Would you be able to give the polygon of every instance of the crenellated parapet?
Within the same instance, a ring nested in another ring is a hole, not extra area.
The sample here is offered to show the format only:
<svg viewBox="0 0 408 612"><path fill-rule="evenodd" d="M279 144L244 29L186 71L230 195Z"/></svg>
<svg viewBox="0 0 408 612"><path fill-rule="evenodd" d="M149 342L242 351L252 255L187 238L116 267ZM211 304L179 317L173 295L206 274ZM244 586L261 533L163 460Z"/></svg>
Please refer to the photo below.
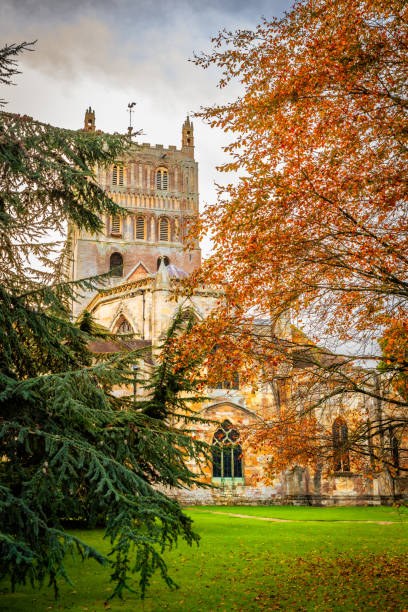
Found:
<svg viewBox="0 0 408 612"><path fill-rule="evenodd" d="M198 165L194 158L193 123L187 118L181 129L181 149L174 146L165 147L161 144L134 143L124 156L118 159L111 167L97 170L97 180L112 200L125 209L125 215L103 216L103 232L94 236L84 231L72 230L75 243L73 248L71 278L75 280L108 272L112 261L121 261L121 275L115 273L107 282L112 286L119 285L139 261L148 275L157 272L159 258L164 255L167 261L189 274L201 265L201 252L198 243L189 244L189 228L199 214ZM95 132L95 112L88 108L84 126ZM92 294L83 296L74 307L74 313L78 314L91 298ZM184 249L188 242L189 250Z"/></svg>

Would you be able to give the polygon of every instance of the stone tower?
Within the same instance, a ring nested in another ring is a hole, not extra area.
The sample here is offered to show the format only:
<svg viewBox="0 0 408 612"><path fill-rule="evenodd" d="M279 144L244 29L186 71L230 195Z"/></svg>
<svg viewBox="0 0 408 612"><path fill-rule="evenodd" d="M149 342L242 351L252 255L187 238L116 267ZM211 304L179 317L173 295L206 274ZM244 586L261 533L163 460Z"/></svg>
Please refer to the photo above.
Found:
<svg viewBox="0 0 408 612"><path fill-rule="evenodd" d="M90 108L92 107L90 107L85 111L84 126L83 131L90 132L88 131L94 132L95 130L95 111Z"/></svg>
<svg viewBox="0 0 408 612"><path fill-rule="evenodd" d="M194 144L193 125L190 120L188 115L182 127L182 150L186 152L193 160L194 158Z"/></svg>
<svg viewBox="0 0 408 612"><path fill-rule="evenodd" d="M113 269L114 276L108 279L108 286L115 286L143 275L157 273L159 258L164 257L164 262L189 273L201 265L201 252L197 242L190 251L185 251L190 223L198 216L199 203L198 192L198 165L194 158L193 123L187 118L182 127L182 145L180 150L175 145L165 148L162 144L135 143L127 154L110 168L98 171L97 176L99 183L114 201L128 210L128 215L114 217L104 216L104 231L96 236L74 228L70 230L72 253L70 265L70 278L75 280L101 274ZM87 305L95 293L87 293L72 307L75 317ZM95 131L95 113L90 107L85 114L85 131Z"/></svg>

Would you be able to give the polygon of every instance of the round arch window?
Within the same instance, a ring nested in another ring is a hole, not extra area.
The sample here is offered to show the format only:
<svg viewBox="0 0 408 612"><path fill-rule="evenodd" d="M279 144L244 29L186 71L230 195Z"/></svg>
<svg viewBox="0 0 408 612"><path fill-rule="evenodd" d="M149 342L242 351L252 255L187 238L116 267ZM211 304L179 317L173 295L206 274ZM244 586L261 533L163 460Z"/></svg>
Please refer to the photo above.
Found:
<svg viewBox="0 0 408 612"><path fill-rule="evenodd" d="M121 254L117 252L114 252L110 257L110 266L111 276L116 277L122 277L123 275L123 258Z"/></svg>
<svg viewBox="0 0 408 612"><path fill-rule="evenodd" d="M158 168L156 172L156 189L159 190L168 190L168 170L165 168Z"/></svg>
<svg viewBox="0 0 408 612"><path fill-rule="evenodd" d="M159 240L162 241L169 241L170 239L170 223L168 219L164 217L161 217L159 221Z"/></svg>
<svg viewBox="0 0 408 612"><path fill-rule="evenodd" d="M170 259L166 256L162 257L159 257L157 260L157 270L158 270L160 266L161 260L162 258L164 261L164 265L166 266L170 265Z"/></svg>

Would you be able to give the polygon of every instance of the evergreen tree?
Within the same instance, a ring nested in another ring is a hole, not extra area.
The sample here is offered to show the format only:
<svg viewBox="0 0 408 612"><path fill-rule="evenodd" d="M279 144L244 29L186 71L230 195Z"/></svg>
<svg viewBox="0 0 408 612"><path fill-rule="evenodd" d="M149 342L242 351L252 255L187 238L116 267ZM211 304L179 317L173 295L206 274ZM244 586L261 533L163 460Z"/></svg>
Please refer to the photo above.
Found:
<svg viewBox="0 0 408 612"><path fill-rule="evenodd" d="M57 592L59 578L66 578L64 556L75 549L83 559L91 557L112 567L113 595L120 595L128 585L128 572L139 572L142 596L153 572L158 569L169 586L173 585L161 553L182 537L190 544L198 539L178 503L160 492L156 486L189 486L199 478L188 469L187 462L206 453L206 446L191 437L187 429L173 427L176 418L190 419L182 394L191 393L197 384L186 373L194 363L176 368L172 339L182 324L183 314L179 313L162 347L162 358L148 384L148 397L140 402L129 396L117 397L112 388L132 384L134 361L144 359L141 352L117 353L97 359L88 351L89 340L105 333L86 313L76 325L71 321L69 307L78 292L101 281L95 278L73 283L65 281L66 255L58 241L49 242L49 235L63 234L69 224L94 233L101 229L101 214L124 214L96 183L94 169L114 163L126 150L128 142L124 136L58 129L23 116L0 112L0 442L2 459L0 465L0 575L15 587L29 581L37 587L47 578ZM105 522L105 533L112 545L108 558L76 537L65 528L67 518L81 518L89 523L102 516ZM0 49L0 82L7 83L17 71L15 55L32 47L25 43Z"/></svg>

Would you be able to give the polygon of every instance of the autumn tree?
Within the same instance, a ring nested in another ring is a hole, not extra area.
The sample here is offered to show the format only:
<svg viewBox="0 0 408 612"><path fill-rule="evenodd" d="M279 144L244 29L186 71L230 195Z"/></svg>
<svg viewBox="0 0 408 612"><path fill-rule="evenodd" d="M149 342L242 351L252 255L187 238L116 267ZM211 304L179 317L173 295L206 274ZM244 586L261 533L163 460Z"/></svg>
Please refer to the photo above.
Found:
<svg viewBox="0 0 408 612"><path fill-rule="evenodd" d="M123 210L112 201L96 182L95 167L108 167L127 151L128 143L126 136L72 131L45 125L29 117L0 112L0 478L0 576L15 588L28 581L38 588L46 581L57 590L59 580L67 578L63 559L73 551L79 559L93 558L101 564L110 566L114 595L122 596L124 589L130 589L130 574L137 573L142 596L154 571L159 571L168 585L175 586L161 554L181 537L190 544L198 540L190 521L177 502L168 498L159 488L198 484L199 475L192 473L187 463L206 454L206 446L193 438L185 428L175 426L178 420L187 424L190 418L184 397L194 393L196 385L184 368L175 369L172 340L184 323L182 313L177 316L161 346L163 358L156 363L149 377L135 381L148 389L141 400L131 395L114 393L116 387L132 388L135 361L147 359L142 351L123 352L97 357L89 351L91 341L107 334L86 312L76 324L71 320L70 306L81 291L101 284L99 277L72 283L65 281L65 247L49 237L63 234L69 222L92 233L100 232L102 214L123 214ZM67 530L67 522L74 518L89 524L102 519L109 544L108 556ZM16 55L33 47L25 43L0 48L0 81L7 84L17 71ZM187 370L195 369L191 361Z"/></svg>
<svg viewBox="0 0 408 612"><path fill-rule="evenodd" d="M195 57L196 64L204 68L220 68L220 89L234 82L240 85L240 95L226 104L205 108L197 115L232 137L225 150L231 157L219 170L232 173L231 183L219 189L218 202L208 205L197 232L212 234L215 249L195 282L211 281L227 287L228 301L203 327L203 336L210 339L225 330L225 342L247 350L241 352L241 366L267 381L285 380L288 372L278 362L291 367L292 383L307 402L298 402L304 412L352 397L377 403L377 417L369 419L359 407L354 409L353 443L372 458L392 461L392 444L380 445L379 441L390 428L403 451L403 440L408 422L406 395L400 388L407 375L406 344L407 340L408 278L407 238L408 220L408 85L408 8L404 0L300 0L283 18L264 21L253 31L221 32L213 40L213 52ZM334 435L325 431L320 444L310 443L309 451L327 452ZM254 334L253 318L270 320L269 332ZM378 363L386 364L386 375L379 375ZM292 322L281 327L289 312ZM264 432L264 440L270 440L270 432ZM367 451L367 436L373 444ZM381 415L386 405L388 417Z"/></svg>

